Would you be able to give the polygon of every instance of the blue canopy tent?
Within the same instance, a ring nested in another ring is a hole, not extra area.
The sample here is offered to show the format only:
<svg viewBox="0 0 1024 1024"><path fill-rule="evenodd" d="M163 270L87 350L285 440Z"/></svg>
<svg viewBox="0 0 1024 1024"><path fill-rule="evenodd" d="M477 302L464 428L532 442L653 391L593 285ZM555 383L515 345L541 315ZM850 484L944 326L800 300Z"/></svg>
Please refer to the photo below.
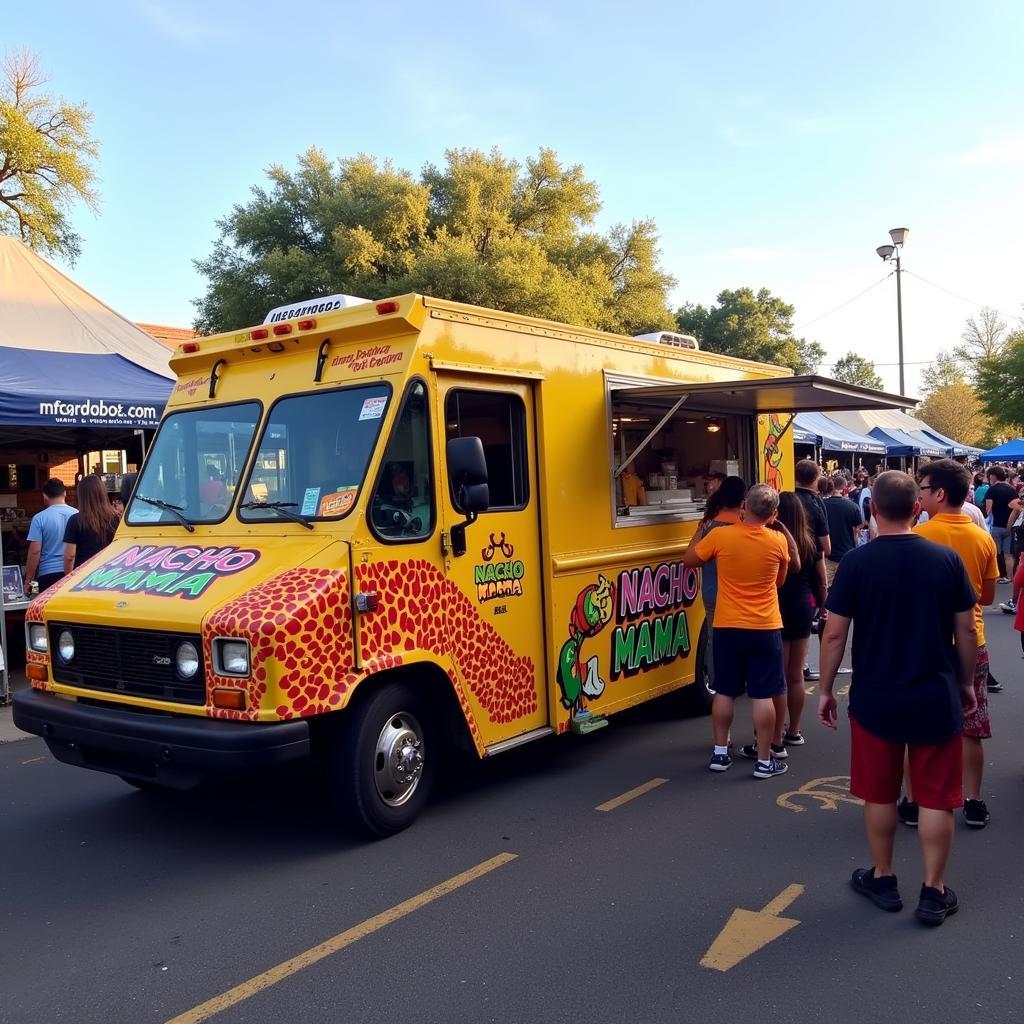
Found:
<svg viewBox="0 0 1024 1024"><path fill-rule="evenodd" d="M887 428L875 427L870 430L869 434L883 443L886 448L886 456L890 458L901 458L922 456L940 458L948 454L947 448L923 436L919 430L912 434L893 427Z"/></svg>
<svg viewBox="0 0 1024 1024"><path fill-rule="evenodd" d="M794 441L813 444L823 450L884 455L886 451L885 444L875 438L857 433L848 429L821 412L798 413L794 422ZM802 441L805 436L811 440Z"/></svg>
<svg viewBox="0 0 1024 1024"><path fill-rule="evenodd" d="M922 425L920 433L944 446L949 448L949 454L954 457L971 456L981 455L982 449L958 442L927 425Z"/></svg>
<svg viewBox="0 0 1024 1024"><path fill-rule="evenodd" d="M1024 438L1015 438L997 447L981 453L979 459L983 462L993 462L1008 461L1013 462L1024 461Z"/></svg>
<svg viewBox="0 0 1024 1024"><path fill-rule="evenodd" d="M22 350L0 346L0 447L72 448L79 451L115 447L142 429L155 430L170 393L171 381L116 354L85 354L39 350Z"/></svg>

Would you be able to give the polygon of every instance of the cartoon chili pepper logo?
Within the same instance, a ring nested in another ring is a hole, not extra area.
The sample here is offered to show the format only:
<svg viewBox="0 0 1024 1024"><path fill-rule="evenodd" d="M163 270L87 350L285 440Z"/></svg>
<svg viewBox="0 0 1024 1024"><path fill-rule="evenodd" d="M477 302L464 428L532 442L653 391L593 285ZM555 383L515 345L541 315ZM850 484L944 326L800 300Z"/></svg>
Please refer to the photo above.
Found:
<svg viewBox="0 0 1024 1024"><path fill-rule="evenodd" d="M764 465L764 482L768 484L777 490L781 490L784 482L783 475L779 468L783 457L783 452L778 441L786 429L777 414L771 414L769 418L769 428L763 449Z"/></svg>
<svg viewBox="0 0 1024 1024"><path fill-rule="evenodd" d="M585 697L598 698L603 692L607 683L600 677L598 656L594 655L584 665L581 655L584 641L599 634L612 619L614 611L615 587L604 575L599 575L596 583L589 585L579 593L570 616L569 639L563 646L560 653L557 679L562 693L562 705L575 715L586 709Z"/></svg>

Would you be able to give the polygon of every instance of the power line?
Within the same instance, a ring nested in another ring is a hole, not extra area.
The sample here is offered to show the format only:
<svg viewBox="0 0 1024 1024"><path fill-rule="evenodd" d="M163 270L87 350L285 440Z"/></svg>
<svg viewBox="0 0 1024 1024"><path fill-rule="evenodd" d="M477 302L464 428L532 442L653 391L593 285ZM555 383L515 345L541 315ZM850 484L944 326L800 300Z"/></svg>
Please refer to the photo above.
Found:
<svg viewBox="0 0 1024 1024"><path fill-rule="evenodd" d="M894 271L892 271L859 293L830 310L813 319L803 323L793 328L794 333L802 330L827 317L855 301L865 295L890 277Z"/></svg>
<svg viewBox="0 0 1024 1024"><path fill-rule="evenodd" d="M986 307L992 309L1001 317L1008 320L1014 319L1013 315L1005 313L995 308L966 297L959 294L943 286L924 278L912 271L905 269L902 272L911 276L934 288L943 292L959 300L982 309Z"/></svg>

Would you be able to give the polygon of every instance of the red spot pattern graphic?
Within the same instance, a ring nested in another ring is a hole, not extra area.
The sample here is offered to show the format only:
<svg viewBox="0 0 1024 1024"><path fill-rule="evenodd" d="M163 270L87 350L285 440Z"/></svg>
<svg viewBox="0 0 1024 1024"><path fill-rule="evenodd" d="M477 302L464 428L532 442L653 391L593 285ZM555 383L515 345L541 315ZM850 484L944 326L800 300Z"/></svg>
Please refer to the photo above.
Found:
<svg viewBox="0 0 1024 1024"><path fill-rule="evenodd" d="M56 586L50 588L33 600L26 610L25 615L25 623L38 622L43 622L45 605L58 589ZM49 667L49 656L26 648L26 663ZM32 687L39 690L46 691L52 688L49 680L33 680L31 682Z"/></svg>
<svg viewBox="0 0 1024 1024"><path fill-rule="evenodd" d="M400 656L403 652L424 651L448 658L454 668L457 695L473 731L478 734L462 687L466 687L493 723L508 723L537 711L538 699L533 660L518 656L500 634L482 618L475 604L433 564L426 560L390 561L356 567L358 589L380 594L380 608L375 614L359 616L360 648L365 659Z"/></svg>
<svg viewBox="0 0 1024 1024"><path fill-rule="evenodd" d="M256 720L271 682L284 694L282 703L267 709L283 719L305 717L336 710L342 705L344 694L363 673L353 672L353 632L346 574L336 570L313 568L297 568L286 571L253 588L211 613L203 626L204 656L209 692L214 687L243 688L248 691L247 710L241 711L207 707L211 717ZM248 639L251 651L251 676L245 680L216 674L212 662L212 639L218 636Z"/></svg>

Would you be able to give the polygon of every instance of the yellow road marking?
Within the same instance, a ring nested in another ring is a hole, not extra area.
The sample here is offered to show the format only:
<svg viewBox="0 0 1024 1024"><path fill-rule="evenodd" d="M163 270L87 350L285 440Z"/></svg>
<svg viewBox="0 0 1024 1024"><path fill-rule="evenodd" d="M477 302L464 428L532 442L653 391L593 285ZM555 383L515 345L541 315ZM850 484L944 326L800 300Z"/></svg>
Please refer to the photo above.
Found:
<svg viewBox="0 0 1024 1024"><path fill-rule="evenodd" d="M171 1019L167 1024L198 1024L333 954L432 902L517 859L517 854L502 853L473 867L291 958Z"/></svg>
<svg viewBox="0 0 1024 1024"><path fill-rule="evenodd" d="M739 908L734 911L725 926L700 961L701 966L725 972L798 925L800 921L777 916L805 891L805 885L795 883L790 885L768 903L761 911L753 912Z"/></svg>
<svg viewBox="0 0 1024 1024"><path fill-rule="evenodd" d="M847 803L859 806L863 806L863 801L849 792L850 777L841 775L815 779L806 783L796 790L783 793L776 798L779 806L797 813L803 813L806 808L796 801L805 797L817 801L821 810L837 811L839 803Z"/></svg>
<svg viewBox="0 0 1024 1024"><path fill-rule="evenodd" d="M662 778L655 778L598 806L594 809L603 812L609 812L630 801L666 783L669 780Z"/></svg>

